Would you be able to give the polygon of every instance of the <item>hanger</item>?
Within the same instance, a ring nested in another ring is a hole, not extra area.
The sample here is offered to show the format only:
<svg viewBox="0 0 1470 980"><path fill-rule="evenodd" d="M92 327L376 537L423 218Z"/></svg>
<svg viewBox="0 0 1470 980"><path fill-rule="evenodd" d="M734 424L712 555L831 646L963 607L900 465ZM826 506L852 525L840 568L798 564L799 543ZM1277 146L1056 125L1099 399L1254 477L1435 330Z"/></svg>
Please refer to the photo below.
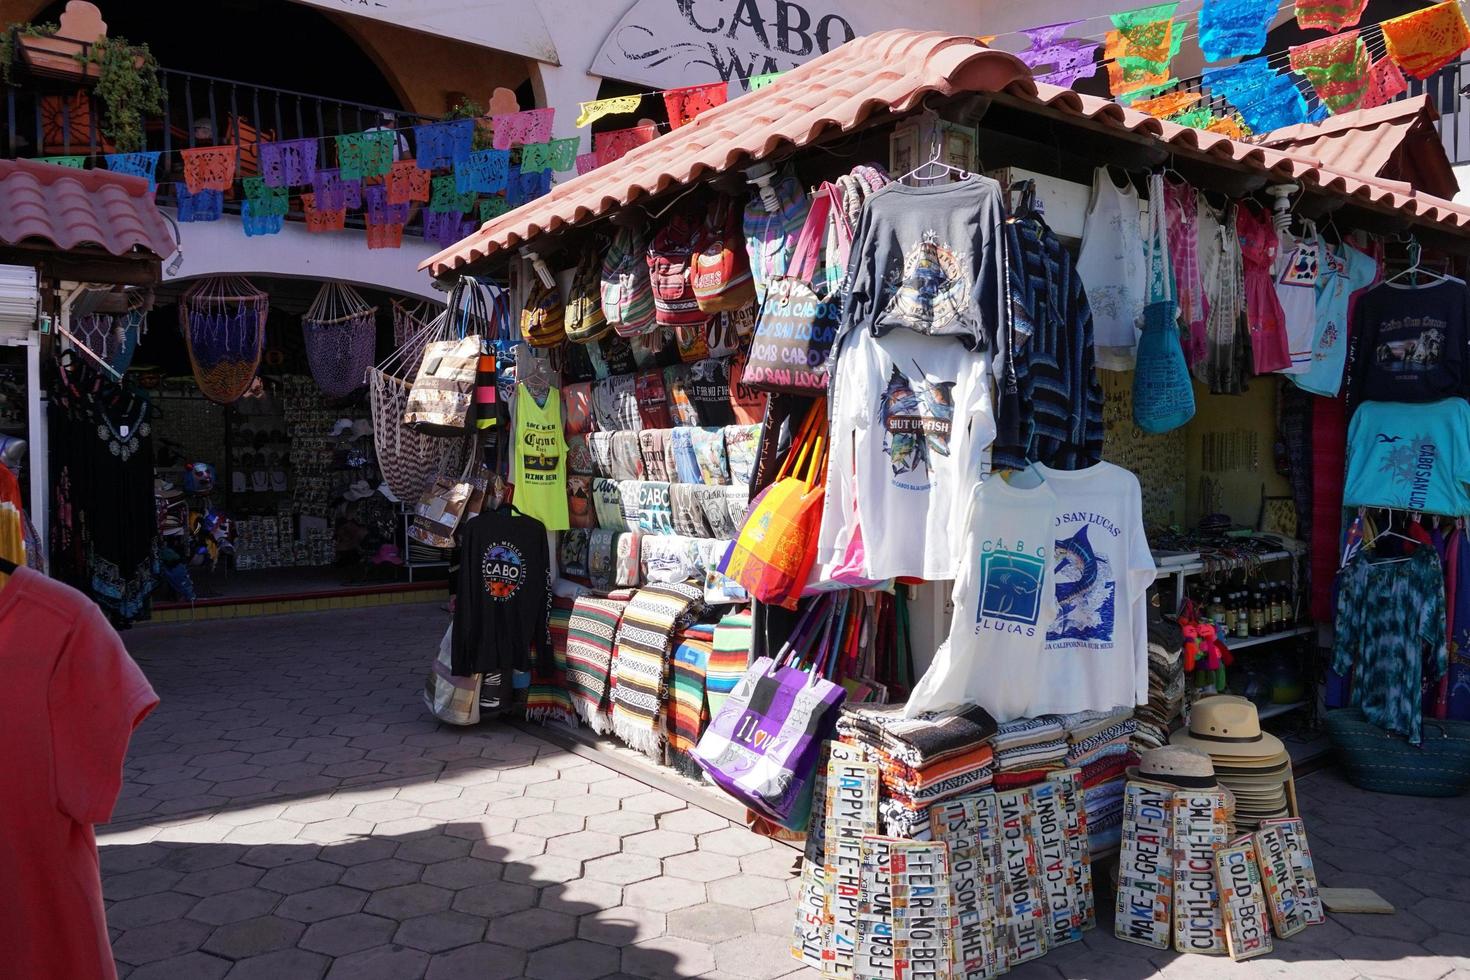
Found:
<svg viewBox="0 0 1470 980"><path fill-rule="evenodd" d="M1379 540L1387 538L1396 538L1413 545L1416 550L1424 546L1423 542L1392 529L1392 522L1394 514L1393 508L1386 508L1388 514L1387 523L1387 529L1378 531L1370 538L1364 541L1362 547L1370 550ZM1408 560L1413 555L1408 555L1401 557L1379 561L1378 564L1389 564ZM1364 509L1360 508L1359 513L1361 517L1364 513Z"/></svg>
<svg viewBox="0 0 1470 980"><path fill-rule="evenodd" d="M940 141L937 130L932 141L932 151L931 158L908 172L897 178L897 182L901 183L911 178L918 180L936 180L941 179L951 174L957 174L961 180L966 180L971 176L970 171L955 167L943 162ZM938 168L940 172L921 176L920 172L932 167Z"/></svg>
<svg viewBox="0 0 1470 980"><path fill-rule="evenodd" d="M1409 235L1406 242L1409 258L1409 266L1385 280L1385 284L1391 284L1406 276L1411 276L1410 286L1417 288L1420 284L1419 279L1421 275L1428 277L1430 284L1447 281L1450 277L1421 266L1422 248L1413 235Z"/></svg>

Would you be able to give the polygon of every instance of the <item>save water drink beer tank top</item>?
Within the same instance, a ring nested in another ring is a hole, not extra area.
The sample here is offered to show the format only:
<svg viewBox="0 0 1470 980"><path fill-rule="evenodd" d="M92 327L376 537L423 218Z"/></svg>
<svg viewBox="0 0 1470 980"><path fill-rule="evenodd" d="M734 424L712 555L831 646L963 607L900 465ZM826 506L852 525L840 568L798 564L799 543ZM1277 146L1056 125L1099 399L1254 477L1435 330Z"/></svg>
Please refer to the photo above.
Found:
<svg viewBox="0 0 1470 980"><path fill-rule="evenodd" d="M513 452L514 505L524 514L541 521L548 531L566 530L570 527L566 483L566 445L562 428L560 391L550 387L543 403L539 402L524 384L517 384L516 391L515 434Z"/></svg>

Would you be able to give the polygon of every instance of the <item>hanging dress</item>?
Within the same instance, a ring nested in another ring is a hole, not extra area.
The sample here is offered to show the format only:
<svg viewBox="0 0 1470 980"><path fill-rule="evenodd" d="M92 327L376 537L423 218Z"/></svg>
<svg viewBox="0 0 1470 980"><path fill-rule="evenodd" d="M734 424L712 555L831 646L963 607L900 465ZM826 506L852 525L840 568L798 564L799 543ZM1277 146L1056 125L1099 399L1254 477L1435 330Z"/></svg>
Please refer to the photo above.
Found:
<svg viewBox="0 0 1470 980"><path fill-rule="evenodd" d="M1199 226L1198 194L1192 186L1182 181L1175 182L1165 179L1164 184L1169 254L1174 276L1175 292L1184 333L1184 353L1189 364L1194 365L1205 356L1206 313L1200 260L1198 250Z"/></svg>
<svg viewBox="0 0 1470 980"><path fill-rule="evenodd" d="M1086 288L1094 324L1094 345L1097 368L1107 370L1131 370L1135 364L1137 344L1147 295L1144 260L1145 250L1138 193L1130 182L1122 189L1115 184L1106 167L1099 167L1095 172L1090 206L1086 217L1077 270Z"/></svg>
<svg viewBox="0 0 1470 980"><path fill-rule="evenodd" d="M1244 388L1243 299L1244 292L1241 247L1230 208L1218 214L1201 197L1200 201L1199 226L1201 232L1200 257L1205 294L1206 316L1203 359L1194 362L1194 375L1215 394L1239 394Z"/></svg>
<svg viewBox="0 0 1470 980"><path fill-rule="evenodd" d="M1245 305L1251 345L1253 373L1263 374L1282 370L1291 366L1285 318L1275 287L1273 273L1279 242L1269 214L1246 206L1236 208L1236 225L1243 260Z"/></svg>

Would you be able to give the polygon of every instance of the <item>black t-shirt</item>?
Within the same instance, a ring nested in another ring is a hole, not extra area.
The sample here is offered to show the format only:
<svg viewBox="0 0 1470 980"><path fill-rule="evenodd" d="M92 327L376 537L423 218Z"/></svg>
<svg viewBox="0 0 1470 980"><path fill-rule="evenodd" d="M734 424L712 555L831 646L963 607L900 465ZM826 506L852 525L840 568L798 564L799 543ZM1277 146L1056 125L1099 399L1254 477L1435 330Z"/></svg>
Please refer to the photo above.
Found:
<svg viewBox="0 0 1470 980"><path fill-rule="evenodd" d="M690 366L686 390L697 411L701 425L706 427L733 425L737 422L730 398L730 381L729 358L699 360Z"/></svg>
<svg viewBox="0 0 1470 980"><path fill-rule="evenodd" d="M1450 279L1416 288L1382 284L1358 296L1355 302L1350 357L1350 396L1353 406L1365 401L1429 402L1466 394L1469 369L1466 346L1470 337L1470 291L1464 283Z"/></svg>
<svg viewBox="0 0 1470 980"><path fill-rule="evenodd" d="M546 669L552 664L548 619L552 594L547 534L542 522L507 509L485 512L466 522L460 529L460 555L452 647L452 672L459 677L475 673L500 673L508 698L511 670L530 670L530 652L534 645L539 654L538 667Z"/></svg>

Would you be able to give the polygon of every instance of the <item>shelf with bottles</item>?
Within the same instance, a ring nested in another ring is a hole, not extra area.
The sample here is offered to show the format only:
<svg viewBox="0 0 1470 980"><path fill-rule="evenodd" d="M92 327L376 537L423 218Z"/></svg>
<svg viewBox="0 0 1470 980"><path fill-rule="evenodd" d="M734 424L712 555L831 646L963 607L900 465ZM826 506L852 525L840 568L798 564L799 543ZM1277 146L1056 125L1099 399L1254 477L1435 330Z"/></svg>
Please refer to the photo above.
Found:
<svg viewBox="0 0 1470 980"><path fill-rule="evenodd" d="M1316 627L1309 625L1300 625L1278 631L1257 636L1235 637L1229 637L1224 640L1225 645L1232 651L1305 635L1315 632Z"/></svg>

